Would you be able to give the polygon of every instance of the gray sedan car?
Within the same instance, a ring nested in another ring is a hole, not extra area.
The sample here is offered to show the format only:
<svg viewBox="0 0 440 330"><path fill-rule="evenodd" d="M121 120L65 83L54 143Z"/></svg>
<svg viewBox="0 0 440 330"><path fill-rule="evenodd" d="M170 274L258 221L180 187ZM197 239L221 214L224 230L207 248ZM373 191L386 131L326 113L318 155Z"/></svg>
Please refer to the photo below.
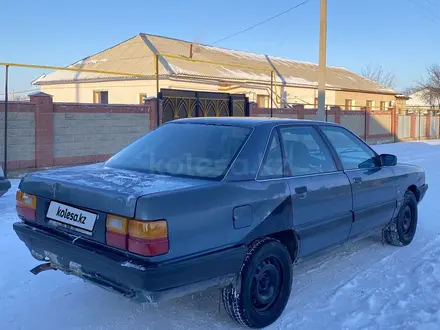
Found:
<svg viewBox="0 0 440 330"><path fill-rule="evenodd" d="M155 301L216 287L221 288L224 307L232 319L245 326L259 328L269 325L281 315L290 297L292 285L292 264L319 251L379 231L391 245L404 246L411 242L416 232L418 203L422 200L427 189L424 170L413 165L398 164L395 155L378 154L354 134L340 125L322 122L257 118L194 118L169 122L152 131L122 150L105 163L31 173L22 179L17 194L17 210L21 221L14 224L14 229L35 258L45 262L31 271L36 274L44 270L57 269L134 299Z"/></svg>
<svg viewBox="0 0 440 330"><path fill-rule="evenodd" d="M4 177L4 173L2 168L0 165L0 197L1 197L11 188L11 184L9 180Z"/></svg>

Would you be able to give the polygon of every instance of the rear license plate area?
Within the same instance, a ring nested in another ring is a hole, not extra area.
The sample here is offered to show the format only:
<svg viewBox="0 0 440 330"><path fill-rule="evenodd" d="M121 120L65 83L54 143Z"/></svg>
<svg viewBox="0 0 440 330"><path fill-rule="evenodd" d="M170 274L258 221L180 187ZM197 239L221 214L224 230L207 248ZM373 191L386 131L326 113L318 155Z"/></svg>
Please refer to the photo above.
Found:
<svg viewBox="0 0 440 330"><path fill-rule="evenodd" d="M51 201L49 207L47 211L46 216L49 225L63 228L88 235L92 235L93 229L95 225L98 215L94 213L64 204L53 201Z"/></svg>

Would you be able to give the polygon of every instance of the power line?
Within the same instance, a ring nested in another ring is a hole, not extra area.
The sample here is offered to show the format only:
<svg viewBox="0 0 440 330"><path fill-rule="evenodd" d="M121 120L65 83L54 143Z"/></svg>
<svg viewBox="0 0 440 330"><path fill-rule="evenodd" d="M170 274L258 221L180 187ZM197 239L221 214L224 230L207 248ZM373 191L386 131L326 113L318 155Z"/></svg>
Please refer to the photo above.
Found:
<svg viewBox="0 0 440 330"><path fill-rule="evenodd" d="M440 8L439 4L434 2L431 0L424 0L426 1L430 4L435 7Z"/></svg>
<svg viewBox="0 0 440 330"><path fill-rule="evenodd" d="M28 90L15 91L13 90L8 92L9 95L16 94L21 94L29 92L32 92L39 91L39 89L30 89ZM4 96L6 94L4 93L0 93L0 96Z"/></svg>
<svg viewBox="0 0 440 330"><path fill-rule="evenodd" d="M422 12L418 11L415 10L415 9L408 5L408 3L413 4L415 4L409 0L406 1L408 2L403 2L403 0L395 0L398 2L402 4L408 6L406 7L410 9L414 12L420 15L429 20L433 23L440 23L439 21L435 20L431 17Z"/></svg>
<svg viewBox="0 0 440 330"><path fill-rule="evenodd" d="M260 22L245 29L232 34L218 40L211 44L214 45L230 38L234 37L238 35L246 32L254 28L264 24L287 13L297 8L306 4L312 0L306 0L282 12Z"/></svg>
<svg viewBox="0 0 440 330"><path fill-rule="evenodd" d="M440 21L438 21L440 18L439 16L433 14L432 11L428 8L427 8L420 3L416 1L410 0L406 0L409 2L425 10L431 14L435 19L437 23L440 23Z"/></svg>

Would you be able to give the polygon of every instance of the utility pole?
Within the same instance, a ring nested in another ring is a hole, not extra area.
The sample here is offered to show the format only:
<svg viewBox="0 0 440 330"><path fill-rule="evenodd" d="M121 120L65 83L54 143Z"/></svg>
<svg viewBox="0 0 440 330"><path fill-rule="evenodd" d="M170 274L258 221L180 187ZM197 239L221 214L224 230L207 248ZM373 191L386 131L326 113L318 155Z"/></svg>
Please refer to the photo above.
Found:
<svg viewBox="0 0 440 330"><path fill-rule="evenodd" d="M325 114L325 103L326 99L325 95L326 73L326 54L327 32L327 0L320 0L320 29L319 52L319 67L318 90L318 107L317 120L324 121L326 117Z"/></svg>
<svg viewBox="0 0 440 330"><path fill-rule="evenodd" d="M8 83L9 65L6 65L5 70L5 90L4 111L4 164L3 169L4 173L4 177L7 178L8 171L7 166L8 157L7 153L8 149L8 140L7 142L8 134Z"/></svg>

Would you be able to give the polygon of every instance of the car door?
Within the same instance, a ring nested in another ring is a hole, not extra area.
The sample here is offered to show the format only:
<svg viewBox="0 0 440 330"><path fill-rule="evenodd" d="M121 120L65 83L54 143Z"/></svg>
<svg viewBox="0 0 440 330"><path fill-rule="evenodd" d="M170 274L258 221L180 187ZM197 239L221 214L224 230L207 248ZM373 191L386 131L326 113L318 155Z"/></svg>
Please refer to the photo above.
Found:
<svg viewBox="0 0 440 330"><path fill-rule="evenodd" d="M350 180L353 196L353 208L355 217L350 235L352 237L360 235L385 225L391 218L396 206L395 185L394 175L391 168L381 166L378 155L364 142L348 130L342 127L326 125L322 125L321 129L330 142L339 158L346 174Z"/></svg>
<svg viewBox="0 0 440 330"><path fill-rule="evenodd" d="M347 241L353 219L350 183L347 177L337 165L333 156L317 128L311 125L295 125L293 126L279 126L279 132L282 142L285 172L291 193L294 228L299 235L300 243L300 257L311 254L320 250Z"/></svg>

